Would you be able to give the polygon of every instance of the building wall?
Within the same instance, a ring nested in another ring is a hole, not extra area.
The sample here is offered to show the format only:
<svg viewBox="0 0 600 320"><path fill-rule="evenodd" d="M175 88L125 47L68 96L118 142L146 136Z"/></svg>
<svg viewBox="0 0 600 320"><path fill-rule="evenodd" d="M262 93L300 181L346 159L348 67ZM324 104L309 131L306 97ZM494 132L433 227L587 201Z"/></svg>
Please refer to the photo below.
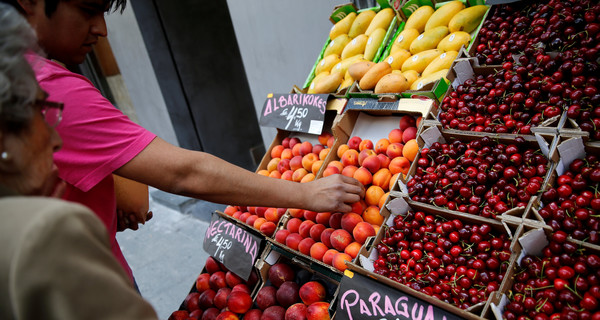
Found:
<svg viewBox="0 0 600 320"><path fill-rule="evenodd" d="M268 93L288 93L294 85L302 86L327 38L328 32L332 25L328 18L334 6L345 2L329 0L255 0L251 1L239 0L227 0L251 92L258 117ZM131 5L128 5L123 14L114 13L107 15L108 38L134 105L140 124L169 142L178 145L176 137L167 110L159 87ZM261 127L261 132L266 149L275 136L275 129ZM197 34L189 36L202 36Z"/></svg>

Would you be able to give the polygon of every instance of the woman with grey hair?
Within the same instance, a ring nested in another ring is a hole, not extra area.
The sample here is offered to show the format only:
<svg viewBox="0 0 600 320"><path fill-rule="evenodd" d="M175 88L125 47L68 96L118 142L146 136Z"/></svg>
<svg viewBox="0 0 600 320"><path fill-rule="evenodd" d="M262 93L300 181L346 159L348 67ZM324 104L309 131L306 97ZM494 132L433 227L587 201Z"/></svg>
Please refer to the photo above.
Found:
<svg viewBox="0 0 600 320"><path fill-rule="evenodd" d="M111 252L108 234L101 221L88 209L83 206L41 196L60 195L56 167L53 163L53 153L61 147L61 141L54 127L60 122L62 107L60 103L46 100L47 94L38 87L34 73L24 56L25 52L34 48L35 37L27 22L11 7L0 3L0 222L0 315L0 319L157 319L154 310L134 289L128 277Z"/></svg>

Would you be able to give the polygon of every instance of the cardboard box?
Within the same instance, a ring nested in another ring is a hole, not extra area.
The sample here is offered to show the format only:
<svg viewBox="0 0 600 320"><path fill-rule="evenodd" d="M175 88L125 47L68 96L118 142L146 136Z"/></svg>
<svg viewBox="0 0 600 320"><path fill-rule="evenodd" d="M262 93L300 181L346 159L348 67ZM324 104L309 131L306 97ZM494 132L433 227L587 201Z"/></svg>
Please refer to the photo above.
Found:
<svg viewBox="0 0 600 320"><path fill-rule="evenodd" d="M353 266L349 264L351 270L366 275L391 287L424 300L431 304L467 319L481 319L481 315L485 307L494 295L490 294L487 301L473 306L467 310L463 310L421 292L415 290L407 285L396 282L374 272L374 268L373 264L378 257L377 246L382 240L386 233L385 228L382 228L370 249L363 248L359 256L359 265ZM513 236L517 229L517 226L504 224L498 221L485 219L475 216L462 216L446 210L419 208L414 208L402 197L398 198L391 196L384 210L386 218L386 226L394 226L394 218L399 215L403 216L409 211L421 211L428 215L434 215L446 220L458 219L468 224L477 225L485 223L492 227L492 232L497 235L504 234L510 239L513 239L510 247L514 246L514 240ZM508 261L512 260L516 257L513 252Z"/></svg>

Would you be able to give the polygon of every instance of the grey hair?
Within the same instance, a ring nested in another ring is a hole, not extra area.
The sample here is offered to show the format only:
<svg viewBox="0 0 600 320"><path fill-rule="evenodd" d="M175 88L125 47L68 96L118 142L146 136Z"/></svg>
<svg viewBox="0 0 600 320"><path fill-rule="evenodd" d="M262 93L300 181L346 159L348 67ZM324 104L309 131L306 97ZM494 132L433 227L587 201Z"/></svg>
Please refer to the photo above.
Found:
<svg viewBox="0 0 600 320"><path fill-rule="evenodd" d="M28 127L33 114L32 104L36 96L38 87L35 75L24 54L30 50L37 51L36 38L34 32L25 19L10 5L0 3L0 130L6 133L17 133Z"/></svg>

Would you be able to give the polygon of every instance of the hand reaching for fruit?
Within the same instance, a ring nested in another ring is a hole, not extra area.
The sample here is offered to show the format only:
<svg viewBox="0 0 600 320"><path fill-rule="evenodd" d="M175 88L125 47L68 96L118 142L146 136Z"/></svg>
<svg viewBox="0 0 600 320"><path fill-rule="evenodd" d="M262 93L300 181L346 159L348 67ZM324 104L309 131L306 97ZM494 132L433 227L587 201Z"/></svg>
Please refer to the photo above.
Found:
<svg viewBox="0 0 600 320"><path fill-rule="evenodd" d="M302 193L306 195L306 203L303 208L318 212L347 212L351 211L351 204L357 202L364 197L365 190L362 184L356 179L344 176L340 174L336 174L304 184L299 184L298 188L302 188Z"/></svg>

